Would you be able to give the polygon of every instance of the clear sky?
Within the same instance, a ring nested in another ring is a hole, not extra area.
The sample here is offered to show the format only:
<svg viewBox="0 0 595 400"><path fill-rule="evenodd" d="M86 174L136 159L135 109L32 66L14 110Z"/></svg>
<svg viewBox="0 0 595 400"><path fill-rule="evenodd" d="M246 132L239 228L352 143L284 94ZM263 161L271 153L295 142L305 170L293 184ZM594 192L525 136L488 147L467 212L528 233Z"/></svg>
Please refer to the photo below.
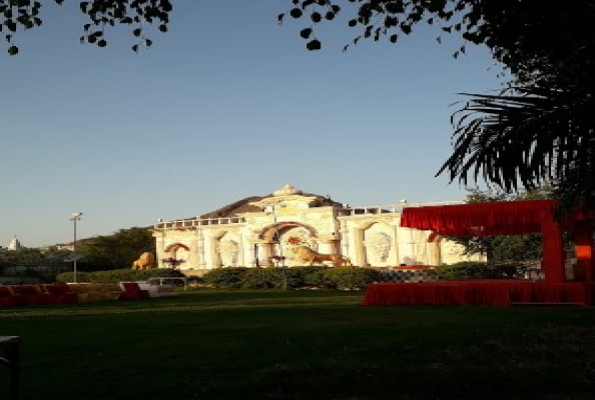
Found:
<svg viewBox="0 0 595 400"><path fill-rule="evenodd" d="M357 32L338 20L319 32L325 47L319 52L308 52L298 34L305 20L278 25L276 15L290 8L290 0L177 0L170 33L151 35L154 46L137 54L129 50L135 39L121 28L106 32L112 44L104 49L78 43L84 22L72 4L60 8L46 1L44 27L17 35L21 53L16 57L0 56L2 171L0 246L7 246L14 234L27 248L69 242L73 239L72 212L84 212L83 219L77 224L78 238L110 234L120 229L154 224L157 219L181 219L203 214L245 197L267 195L288 183L309 193L329 195L335 200L355 206L388 205L405 198L412 202L462 200L468 191L436 173L451 151L450 115L458 108L451 104L465 99L457 93L486 93L502 85L487 49L471 47L465 56L456 60L451 57L459 42L436 43L436 30L421 29L399 44L364 42L343 53L343 48Z"/></svg>

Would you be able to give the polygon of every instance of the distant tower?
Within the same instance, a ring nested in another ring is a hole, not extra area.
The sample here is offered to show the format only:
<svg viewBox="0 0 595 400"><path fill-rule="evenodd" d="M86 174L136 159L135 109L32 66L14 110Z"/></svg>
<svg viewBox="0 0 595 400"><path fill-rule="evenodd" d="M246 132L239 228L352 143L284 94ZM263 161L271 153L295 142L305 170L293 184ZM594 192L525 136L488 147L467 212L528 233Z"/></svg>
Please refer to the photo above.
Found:
<svg viewBox="0 0 595 400"><path fill-rule="evenodd" d="M7 250L14 251L23 249L23 247L20 242L17 238L15 234L13 238L7 248Z"/></svg>

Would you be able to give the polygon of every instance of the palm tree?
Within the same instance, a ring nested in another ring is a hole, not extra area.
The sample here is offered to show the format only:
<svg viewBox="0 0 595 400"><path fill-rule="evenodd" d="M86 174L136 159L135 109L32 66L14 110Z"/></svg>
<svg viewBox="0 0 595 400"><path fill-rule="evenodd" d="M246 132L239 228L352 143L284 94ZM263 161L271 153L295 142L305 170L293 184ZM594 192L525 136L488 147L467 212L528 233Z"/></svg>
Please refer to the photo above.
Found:
<svg viewBox="0 0 595 400"><path fill-rule="evenodd" d="M573 210L595 210L595 102L591 85L569 85L564 88L559 85L544 86L533 82L522 87L511 88L498 95L466 95L473 97L451 117L455 131L453 135L453 153L440 169L437 175L448 171L451 181L458 180L465 185L471 179L476 181L481 177L491 187L496 186L508 193L518 191L521 186L528 191L543 185L552 185L554 197L560 201L559 212L563 213Z"/></svg>

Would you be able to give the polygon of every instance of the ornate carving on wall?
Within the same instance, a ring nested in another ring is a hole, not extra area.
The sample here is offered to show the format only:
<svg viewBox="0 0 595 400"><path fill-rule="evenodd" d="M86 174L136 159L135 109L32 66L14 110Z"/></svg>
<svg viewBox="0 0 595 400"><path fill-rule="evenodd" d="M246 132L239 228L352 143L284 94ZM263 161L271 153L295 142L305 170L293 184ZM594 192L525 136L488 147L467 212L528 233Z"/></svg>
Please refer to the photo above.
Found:
<svg viewBox="0 0 595 400"><path fill-rule="evenodd" d="M366 224L363 232L362 241L363 251L365 251L365 260L359 260L363 263L374 266L386 266L392 262L395 262L393 257L390 256L394 253L394 238L391 232L392 226L383 222L374 222Z"/></svg>
<svg viewBox="0 0 595 400"><path fill-rule="evenodd" d="M366 245L368 249L372 251L373 255L382 263L386 263L388 260L392 246L392 241L390 236L384 232L373 232L370 236L366 241Z"/></svg>

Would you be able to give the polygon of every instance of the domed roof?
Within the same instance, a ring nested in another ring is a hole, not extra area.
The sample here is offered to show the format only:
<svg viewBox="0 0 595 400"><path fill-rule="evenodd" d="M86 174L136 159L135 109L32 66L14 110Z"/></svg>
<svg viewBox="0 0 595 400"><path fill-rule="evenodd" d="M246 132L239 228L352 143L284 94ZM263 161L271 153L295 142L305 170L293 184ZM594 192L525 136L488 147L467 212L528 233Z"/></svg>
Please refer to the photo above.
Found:
<svg viewBox="0 0 595 400"><path fill-rule="evenodd" d="M289 184L287 184L280 189L272 193L275 197L281 196L302 195L303 193L302 191L297 189Z"/></svg>
<svg viewBox="0 0 595 400"><path fill-rule="evenodd" d="M331 199L328 195L326 196L304 193L300 190L288 184L287 184L280 189L266 196L253 196L242 199L225 206L217 210L202 215L198 217L199 219L220 218L227 218L236 216L239 214L255 212L261 212L262 208L249 204L268 198L284 196L296 196L313 197L316 199L310 203L310 208L317 207L334 206L341 207L342 204Z"/></svg>

